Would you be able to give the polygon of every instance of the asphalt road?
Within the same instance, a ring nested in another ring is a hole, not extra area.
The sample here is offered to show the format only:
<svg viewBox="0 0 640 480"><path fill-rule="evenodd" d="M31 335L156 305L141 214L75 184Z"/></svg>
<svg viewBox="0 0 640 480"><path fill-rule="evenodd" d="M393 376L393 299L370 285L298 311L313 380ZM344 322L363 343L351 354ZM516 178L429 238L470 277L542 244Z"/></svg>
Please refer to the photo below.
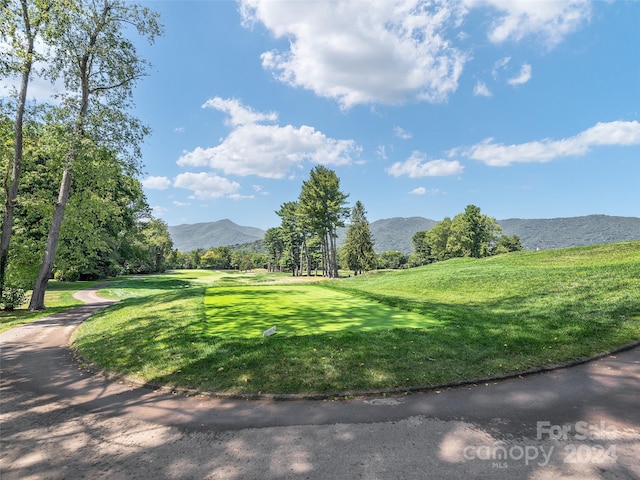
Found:
<svg viewBox="0 0 640 480"><path fill-rule="evenodd" d="M79 323L108 303L89 290L79 294L89 305L27 324L0 334L1 361L0 366L0 479L249 479L460 479L640 479L640 346L580 365L526 377L417 394L388 397L366 397L349 400L246 400L183 396L154 391L88 373L77 364L68 348L70 336Z"/></svg>

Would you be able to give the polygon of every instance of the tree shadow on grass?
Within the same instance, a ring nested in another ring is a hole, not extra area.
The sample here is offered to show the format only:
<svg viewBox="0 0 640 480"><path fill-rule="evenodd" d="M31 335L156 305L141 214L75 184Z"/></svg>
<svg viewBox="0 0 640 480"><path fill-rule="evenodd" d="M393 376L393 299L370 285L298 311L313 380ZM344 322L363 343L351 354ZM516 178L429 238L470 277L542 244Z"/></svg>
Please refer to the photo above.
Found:
<svg viewBox="0 0 640 480"><path fill-rule="evenodd" d="M259 337L264 330L276 325L277 336L291 336L329 334L347 331L365 332L383 329L388 330L398 328L431 328L439 323L435 318L401 310L384 304L338 292L307 285L288 286L241 286L228 288L218 287L208 288L205 300L205 312L207 319L209 334L227 337Z"/></svg>
<svg viewBox="0 0 640 480"><path fill-rule="evenodd" d="M589 315L589 293L557 300L544 312L532 298L519 296L470 305L432 302L411 303L411 328L398 328L398 322L390 320L389 314L405 315L406 311L389 305L402 303L393 297L377 298L382 304L360 298L347 306L321 299L311 303L291 301L275 311L266 293L273 292L276 305L281 288L244 287L236 292L246 296L245 301L240 298L217 319L205 316L204 287L168 292L153 298L134 298L125 300L109 308L109 314L126 313L131 316L117 328L84 337L81 350L109 369L144 377L148 383L236 393L256 393L340 392L364 389L398 389L447 383L547 366L607 350L631 341L634 334L629 313L635 304L613 305L605 312ZM261 338L261 330L274 324L287 326L271 337ZM286 287L294 295L304 295L304 289ZM243 324L254 329L252 337L241 331ZM214 291L230 293L238 288L234 287ZM267 311L271 316L260 325Z"/></svg>

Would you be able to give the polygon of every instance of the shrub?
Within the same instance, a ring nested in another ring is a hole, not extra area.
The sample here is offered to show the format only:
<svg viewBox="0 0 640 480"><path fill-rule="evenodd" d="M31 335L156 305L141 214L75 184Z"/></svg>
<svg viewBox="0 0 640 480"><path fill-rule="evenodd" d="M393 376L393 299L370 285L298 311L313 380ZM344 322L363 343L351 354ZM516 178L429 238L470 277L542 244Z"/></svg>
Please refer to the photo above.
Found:
<svg viewBox="0 0 640 480"><path fill-rule="evenodd" d="M26 302L27 297L25 291L21 288L5 287L2 293L0 300L0 305L4 311L12 311Z"/></svg>

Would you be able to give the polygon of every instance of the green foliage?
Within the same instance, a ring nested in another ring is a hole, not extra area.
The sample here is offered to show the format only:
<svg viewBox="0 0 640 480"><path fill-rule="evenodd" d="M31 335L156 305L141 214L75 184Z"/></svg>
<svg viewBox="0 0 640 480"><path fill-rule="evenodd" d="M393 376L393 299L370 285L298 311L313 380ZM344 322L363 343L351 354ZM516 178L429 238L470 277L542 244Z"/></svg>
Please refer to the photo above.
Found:
<svg viewBox="0 0 640 480"><path fill-rule="evenodd" d="M495 219L481 213L480 208L473 205L468 205L464 212L457 215L452 220L448 217L434 226L431 230L418 232L413 237L414 252L410 259L410 266L417 266L458 257L466 257L479 258L504 253L522 250L522 245L518 236L507 236L501 235L501 228Z"/></svg>
<svg viewBox="0 0 640 480"><path fill-rule="evenodd" d="M12 311L16 308L22 305L26 302L27 298L25 291L23 289L19 288L5 286L2 292L2 295L0 299L0 309L7 311Z"/></svg>
<svg viewBox="0 0 640 480"><path fill-rule="evenodd" d="M281 266L281 262L285 249L285 243L282 237L282 227L269 228L265 233L264 240L267 250L268 271L279 271Z"/></svg>
<svg viewBox="0 0 640 480"><path fill-rule="evenodd" d="M200 265L202 268L223 269L227 269L232 268L233 261L232 259L233 255L229 247L217 247L209 249L203 253L200 259Z"/></svg>
<svg viewBox="0 0 640 480"><path fill-rule="evenodd" d="M518 235L511 235L513 236L505 235L501 235L498 240L495 254L507 253L512 252L519 251L523 250L522 241Z"/></svg>
<svg viewBox="0 0 640 480"><path fill-rule="evenodd" d="M345 206L348 195L343 193L340 189L340 181L335 172L319 164L310 173L310 178L304 182L298 199L297 214L305 231L311 231L321 239L324 275L333 278L338 276L337 250L336 245L337 228L346 226L344 222L349 214L349 209Z"/></svg>
<svg viewBox="0 0 640 480"><path fill-rule="evenodd" d="M276 213L281 219L281 225L278 231L271 232L279 238L274 237L270 239L273 243L280 241L282 245L282 253L280 263L281 266L292 271L293 276L300 275L302 266L301 261L301 254L303 247L304 234L303 231L304 226L301 220L300 206L298 202L291 201L283 203ZM278 248L280 245L274 244L273 248Z"/></svg>
<svg viewBox="0 0 640 480"><path fill-rule="evenodd" d="M150 272L164 268L163 256L170 254L167 250L168 233L154 222L144 223L139 220L148 216L149 209L140 183L133 175L128 167L113 151L86 142L83 157L74 170L74 179L61 231L54 272L55 278L67 281L103 278L123 273ZM25 289L32 287L40 266L57 192L56 184L65 154L64 127L55 122L55 117L46 113L25 123L23 170L20 193L15 206L14 230L7 271L7 283ZM2 129L2 145L10 145L9 129ZM6 120L2 125L10 123L7 117L1 117Z"/></svg>
<svg viewBox="0 0 640 480"><path fill-rule="evenodd" d="M358 200L352 210L349 224L346 233L346 239L341 251L343 263L349 269L353 271L355 275L374 268L377 264L376 257L373 246L374 242L372 238L369 223L366 217L366 212L362 203Z"/></svg>
<svg viewBox="0 0 640 480"><path fill-rule="evenodd" d="M434 261L434 258L432 254L432 249L428 239L427 231L418 231L413 235L412 240L414 251L409 257L408 262L408 267L415 267L428 264Z"/></svg>
<svg viewBox="0 0 640 480"><path fill-rule="evenodd" d="M377 260L378 268L383 269L398 269L402 268L407 264L408 260L407 256L401 252L397 251L387 251L383 252L379 255Z"/></svg>

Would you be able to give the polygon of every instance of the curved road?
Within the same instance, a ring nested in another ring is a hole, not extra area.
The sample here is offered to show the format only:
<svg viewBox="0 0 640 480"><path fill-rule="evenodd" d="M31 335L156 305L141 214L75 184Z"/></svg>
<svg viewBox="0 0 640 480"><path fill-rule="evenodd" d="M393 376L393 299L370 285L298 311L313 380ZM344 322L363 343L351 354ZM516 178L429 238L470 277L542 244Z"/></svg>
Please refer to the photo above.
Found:
<svg viewBox="0 0 640 480"><path fill-rule="evenodd" d="M157 392L92 375L79 368L68 348L69 338L79 323L109 303L90 290L77 293L87 305L33 322L0 334L1 360L0 369L0 479L81 478L136 479L258 479L281 478L320 479L456 479L460 478L515 479L640 479L640 347L571 368L516 379L414 395L334 401L258 401L187 397Z"/></svg>

